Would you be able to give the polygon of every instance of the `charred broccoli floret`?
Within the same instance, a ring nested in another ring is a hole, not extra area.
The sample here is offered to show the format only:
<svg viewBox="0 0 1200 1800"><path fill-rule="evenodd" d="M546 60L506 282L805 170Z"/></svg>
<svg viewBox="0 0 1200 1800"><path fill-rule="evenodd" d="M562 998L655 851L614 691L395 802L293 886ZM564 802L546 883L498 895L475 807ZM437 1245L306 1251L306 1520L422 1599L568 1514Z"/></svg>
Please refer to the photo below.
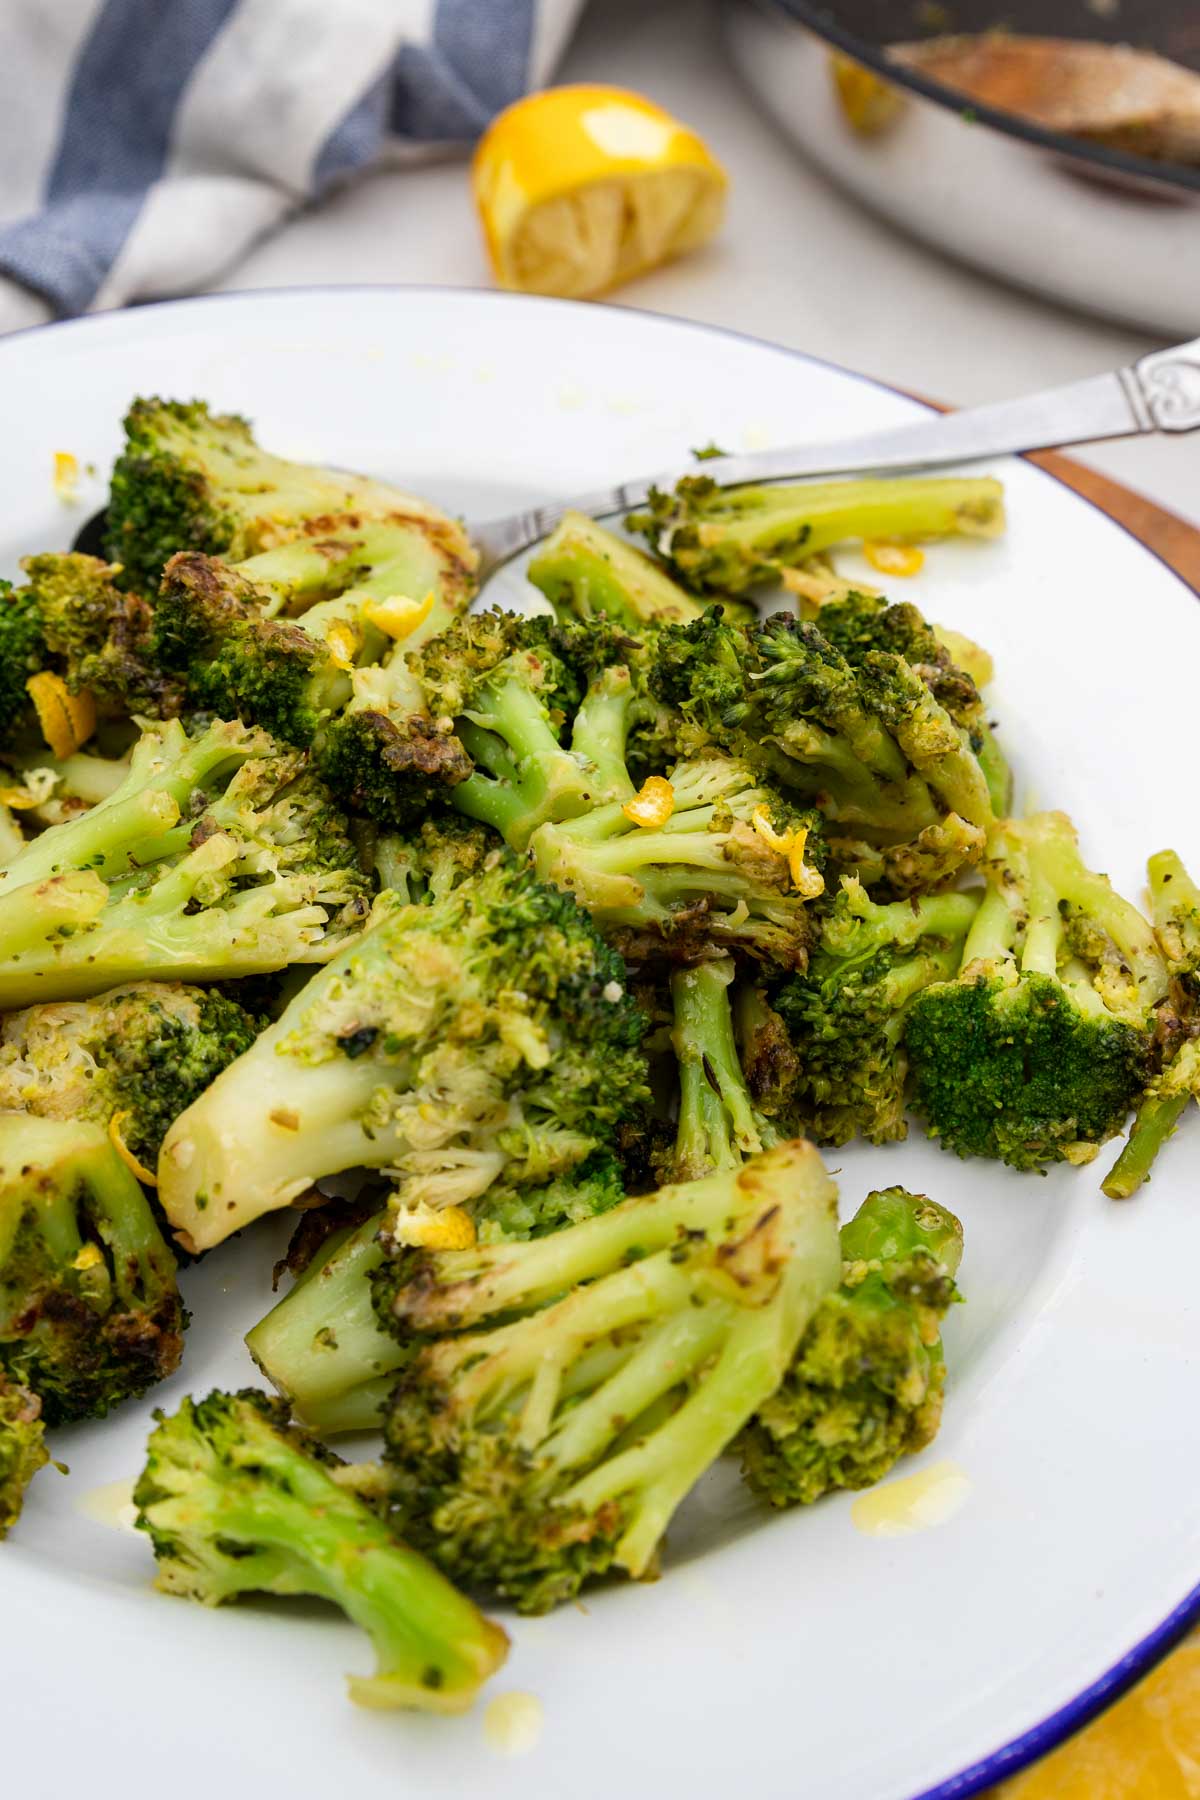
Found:
<svg viewBox="0 0 1200 1800"><path fill-rule="evenodd" d="M902 478L723 488L707 475L685 477L670 494L654 490L645 509L629 516L627 527L641 533L688 588L710 593L737 595L780 576L815 555L839 545L866 540L920 541L953 535L995 537L1005 527L1002 484L991 478Z"/></svg>
<svg viewBox="0 0 1200 1800"><path fill-rule="evenodd" d="M326 1434L368 1429L379 1424L396 1373L406 1358L405 1348L377 1317L370 1278L398 1250L397 1231L405 1242L503 1242L537 1238L610 1209L625 1198L619 1167L608 1152L594 1152L580 1167L537 1186L498 1181L466 1209L452 1207L434 1214L378 1212L357 1225L331 1235L285 1297L247 1334L247 1344L258 1365L306 1423Z"/></svg>
<svg viewBox="0 0 1200 1800"><path fill-rule="evenodd" d="M29 716L30 704L26 683L42 669L45 657L45 642L35 600L28 587L16 591L9 581L0 581L0 744L7 744Z"/></svg>
<svg viewBox="0 0 1200 1800"><path fill-rule="evenodd" d="M178 551L195 551L239 562L307 535L326 541L366 521L393 520L433 533L468 570L475 562L463 529L430 506L382 481L280 458L261 450L244 418L212 413L204 403L138 399L125 419L126 444L113 469L107 520L107 555L122 564L132 587L153 595L167 560Z"/></svg>
<svg viewBox="0 0 1200 1800"><path fill-rule="evenodd" d="M779 1385L806 1326L841 1274L832 1185L811 1145L786 1144L733 1170L624 1203L607 1213L531 1243L403 1254L376 1274L379 1303L395 1329L414 1342L384 1420L387 1454L404 1531L446 1571L535 1613L573 1597L586 1579L615 1567L636 1578L651 1572L662 1537L680 1501Z"/></svg>
<svg viewBox="0 0 1200 1800"><path fill-rule="evenodd" d="M49 1459L45 1445L41 1401L30 1389L9 1380L0 1368L0 1541L19 1518L28 1484Z"/></svg>
<svg viewBox="0 0 1200 1800"><path fill-rule="evenodd" d="M530 870L506 855L442 897L416 906L382 895L372 928L307 984L278 1021L171 1127L159 1162L160 1198L182 1241L206 1248L265 1212L288 1205L319 1179L359 1166L387 1169L397 1182L397 1205L462 1203L480 1195L497 1179L540 1181L574 1166L612 1139L618 1121L639 1104L645 1089L641 1013L626 991L626 970L570 899L539 883Z"/></svg>
<svg viewBox="0 0 1200 1800"><path fill-rule="evenodd" d="M792 1115L818 1143L840 1145L858 1133L875 1142L904 1138L907 1061L904 1045L905 1021L914 999L932 983L950 980L959 970L963 944L978 907L978 896L952 892L882 905L871 902L858 881L847 877L830 903L815 907L816 943L807 969L783 985L773 1001L795 1051L796 1067L787 1093Z"/></svg>
<svg viewBox="0 0 1200 1800"><path fill-rule="evenodd" d="M626 954L638 959L664 946L674 956L691 957L711 944L771 960L784 967L803 967L809 942L808 903L823 890L823 851L816 816L791 805L776 791L759 783L749 765L714 751L673 767L668 777L650 778L637 795L609 801L571 819L539 827L528 845L541 878L570 891ZM578 718L573 743L581 741Z"/></svg>
<svg viewBox="0 0 1200 1800"><path fill-rule="evenodd" d="M175 1265L140 1185L99 1124L0 1112L0 1365L12 1379L39 1394L48 1424L104 1413L124 1398L140 1394L178 1367L185 1316L176 1284Z"/></svg>
<svg viewBox="0 0 1200 1800"><path fill-rule="evenodd" d="M229 1062L249 1048L265 1021L252 1016L235 1000L223 994L169 982L141 982L84 1000L50 1003L7 1014L0 1023L0 1111L25 1111L44 1118L93 1120L107 1127L137 1162L152 1172L166 1128L212 1081Z"/></svg>
<svg viewBox="0 0 1200 1800"><path fill-rule="evenodd" d="M1162 851L1149 859L1148 877L1155 934L1166 963L1169 981L1168 999L1158 1010L1156 1029L1162 1061L1140 1102L1130 1135L1102 1188L1111 1199L1129 1198L1149 1176L1157 1154L1172 1135L1191 1099L1200 1098L1200 892L1175 851Z"/></svg>
<svg viewBox="0 0 1200 1800"><path fill-rule="evenodd" d="M150 1535L158 1565L159 1588L213 1607L251 1592L316 1596L338 1605L371 1639L378 1664L374 1675L349 1677L350 1698L363 1706L454 1713L469 1709L480 1687L504 1663L508 1637L419 1555L407 1547L338 1474L343 1466L312 1435L289 1422L287 1404L250 1389L236 1394L213 1392L201 1400L186 1399L172 1416L158 1411L145 1466L134 1491L138 1526Z"/></svg>
<svg viewBox="0 0 1200 1800"><path fill-rule="evenodd" d="M697 623L660 632L652 683L659 698L679 709L693 730L819 807L828 819L831 853L847 868L878 864L864 873L903 893L928 887L979 861L993 814L988 779L965 733L912 665L896 653L871 649L854 665L811 624L780 614L750 629L732 624L714 607Z"/></svg>
<svg viewBox="0 0 1200 1800"><path fill-rule="evenodd" d="M747 1485L776 1507L811 1503L830 1490L867 1487L882 1479L902 1456L925 1447L936 1435L941 1419L945 1369L940 1332L942 1318L957 1295L954 1279L962 1254L962 1227L954 1216L927 1198L894 1188L871 1194L841 1232L843 1271L841 1289L825 1298L806 1329L782 1385L761 1407L738 1441Z"/></svg>
<svg viewBox="0 0 1200 1800"><path fill-rule="evenodd" d="M106 799L79 816L36 837L0 873L0 1007L7 1009L94 994L141 975L217 981L327 959L366 916L366 885L344 819L299 752L281 752L267 734L220 722L190 741L177 721L146 732L132 754L128 776Z"/></svg>
<svg viewBox="0 0 1200 1800"><path fill-rule="evenodd" d="M590 622L599 615L636 631L666 623L683 623L701 616L705 607L674 582L660 565L633 545L579 512L567 512L550 537L539 547L527 570L528 577L560 613ZM750 608L737 608L738 617L751 617Z"/></svg>
<svg viewBox="0 0 1200 1800"><path fill-rule="evenodd" d="M1053 1161L1090 1161L1099 1145L1119 1131L1146 1084L1154 1058L1156 1011L1168 994L1167 969L1151 928L1138 911L1084 864L1070 820L1059 812L998 825L989 842L988 892L966 937L958 977L924 989L909 1009L905 1036L913 1078L911 1101L929 1133L957 1154L997 1157L1017 1168L1035 1169Z"/></svg>
<svg viewBox="0 0 1200 1800"><path fill-rule="evenodd" d="M566 706L578 690L550 646L543 622L496 610L463 618L414 657L412 666L433 717L452 721L457 736L476 765L473 775L453 788L450 802L461 812L498 830L514 849L523 850L538 824L580 812L595 799L608 797L612 776L559 740Z"/></svg>
<svg viewBox="0 0 1200 1800"><path fill-rule="evenodd" d="M82 553L49 553L28 557L21 563L29 585L13 598L35 617L41 642L36 668L60 674L72 694L89 693L100 717L136 714L159 718L175 717L185 704L182 687L159 658L153 635L153 612L145 599L118 586L121 567Z"/></svg>

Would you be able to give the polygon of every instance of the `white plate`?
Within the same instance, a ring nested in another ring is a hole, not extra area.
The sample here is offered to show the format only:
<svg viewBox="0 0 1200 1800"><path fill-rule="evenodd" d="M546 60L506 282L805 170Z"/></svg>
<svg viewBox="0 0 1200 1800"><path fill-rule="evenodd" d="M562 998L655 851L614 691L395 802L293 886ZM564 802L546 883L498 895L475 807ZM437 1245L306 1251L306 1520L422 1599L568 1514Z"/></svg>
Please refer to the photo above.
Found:
<svg viewBox="0 0 1200 1800"><path fill-rule="evenodd" d="M968 1795L1054 1741L1160 1650L1199 1604L1195 1385L1200 1137L1192 1125L1172 1147L1150 1192L1121 1207L1101 1198L1097 1168L1032 1177L953 1159L921 1141L837 1155L845 1208L890 1181L928 1190L965 1218L967 1297L946 1330L951 1382L940 1440L904 1472L952 1463L953 1516L908 1536L864 1536L850 1496L764 1518L724 1470L687 1503L658 1585L611 1587L547 1619L514 1624L514 1652L495 1689L533 1693L544 1712L538 1742L519 1756L494 1749L482 1713L452 1722L360 1713L343 1698L341 1672L371 1661L356 1631L313 1604L253 1603L212 1613L152 1594L149 1544L96 1518L95 1490L138 1469L150 1403L54 1439L72 1474L41 1473L20 1527L0 1552L0 1672L8 1785L26 1797L125 1789L130 1771L164 1770L176 1800L280 1781L297 1800L362 1786L405 1800L486 1793L490 1800L583 1800L687 1791L696 1800L748 1793L765 1800L908 1800L917 1794ZM235 296L151 307L30 333L0 343L0 572L32 549L64 544L101 497L123 407L135 392L198 395L251 416L269 447L391 476L476 517L671 463L688 446L759 447L903 421L915 405L848 373L757 342L628 311L452 291L358 289ZM1130 894L1141 890L1145 854L1171 842L1198 864L1193 709L1171 702L1172 674L1200 667L1200 608L1188 589L1111 522L1029 464L1005 464L1012 526L1001 544L939 546L907 595L992 648L999 672L993 702L1028 798L1073 812L1087 853ZM182 1373L153 1398L170 1408L184 1391L254 1380L240 1334L267 1306L274 1225L221 1248L185 1281L195 1316ZM52 455L66 449L100 471L72 512L51 489Z"/></svg>

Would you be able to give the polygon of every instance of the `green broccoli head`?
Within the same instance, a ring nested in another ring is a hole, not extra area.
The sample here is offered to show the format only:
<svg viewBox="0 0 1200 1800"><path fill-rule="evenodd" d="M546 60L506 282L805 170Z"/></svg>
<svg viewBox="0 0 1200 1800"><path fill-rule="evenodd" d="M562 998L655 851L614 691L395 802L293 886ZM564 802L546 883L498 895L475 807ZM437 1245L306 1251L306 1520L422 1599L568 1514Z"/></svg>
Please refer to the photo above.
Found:
<svg viewBox="0 0 1200 1800"><path fill-rule="evenodd" d="M259 1367L305 1423L327 1435L374 1428L381 1422L396 1373L407 1359L407 1349L377 1316L372 1296L372 1277L398 1249L397 1232L405 1242L473 1238L488 1244L538 1238L611 1209L625 1198L620 1169L612 1154L597 1150L569 1173L558 1173L540 1184L499 1180L467 1207L435 1212L378 1212L331 1232L290 1290L247 1335L247 1345Z"/></svg>
<svg viewBox="0 0 1200 1800"><path fill-rule="evenodd" d="M905 1020L917 996L932 983L946 981L958 970L962 947L979 902L973 894L942 894L882 905L870 901L859 881L846 877L835 897L815 907L817 938L808 966L780 988L774 1004L787 1030L798 1066L787 1095L789 1113L819 1144L842 1144L858 1133L875 1142L904 1138L907 1057L904 1045Z"/></svg>
<svg viewBox="0 0 1200 1800"><path fill-rule="evenodd" d="M435 1252L407 1251L376 1273L377 1298L384 1318L413 1345L384 1420L392 1489L407 1534L445 1569L536 1613L573 1597L586 1579L616 1567L637 1578L652 1571L659 1543L678 1504L778 1385L814 1312L839 1279L834 1190L814 1149L788 1144L732 1170L632 1201L534 1242Z"/></svg>
<svg viewBox="0 0 1200 1800"><path fill-rule="evenodd" d="M177 722L146 731L132 753L126 778L105 800L27 843L0 874L0 1007L7 1009L95 994L143 975L206 982L264 973L328 957L367 916L369 880L360 867L346 820L298 752L282 752L265 733L219 722L191 740Z"/></svg>
<svg viewBox="0 0 1200 1800"><path fill-rule="evenodd" d="M737 950L791 969L804 966L810 941L809 904L822 890L824 853L818 817L758 781L746 762L712 751L674 767L666 778L652 778L637 796L609 801L566 821L541 825L528 845L541 878L570 891L625 954L637 961L663 952L683 962L697 959L714 949Z"/></svg>
<svg viewBox="0 0 1200 1800"><path fill-rule="evenodd" d="M261 1213L289 1204L315 1181L356 1166L386 1168L398 1183L398 1204L452 1204L473 1200L499 1178L544 1180L574 1166L612 1139L619 1121L642 1102L646 1083L641 1012L628 993L625 967L569 898L539 883L530 870L506 854L437 898L412 906L381 896L372 928L306 986L274 1025L171 1127L160 1163L161 1201L177 1232L199 1247L217 1242Z"/></svg>
<svg viewBox="0 0 1200 1800"><path fill-rule="evenodd" d="M814 624L780 613L751 628L732 623L715 609L692 625L665 628L659 635L651 684L659 699L682 713L688 732L748 762L761 776L818 806L828 822L828 838L843 864L901 893L930 878L945 881L980 859L993 813L988 778L971 743L916 669L895 653L870 650L856 666Z"/></svg>
<svg viewBox="0 0 1200 1800"><path fill-rule="evenodd" d="M181 685L157 654L151 608L142 597L117 586L120 567L80 553L47 554L28 557L21 563L29 584L24 592L40 627L44 652L39 666L60 674L73 694L86 689L94 698L100 713L123 717L133 713L156 718L176 717L184 705Z"/></svg>
<svg viewBox="0 0 1200 1800"><path fill-rule="evenodd" d="M86 1000L44 1004L6 1015L0 1023L0 1111L27 1111L41 1117L64 1120L85 1119L109 1125L137 1161L153 1170L166 1128L236 1056L247 1050L266 1021L251 1016L237 1001L221 993L168 982L140 982Z"/></svg>
<svg viewBox="0 0 1200 1800"><path fill-rule="evenodd" d="M1167 970L1150 925L1083 862L1071 823L1063 814L1043 814L999 826L989 841L989 891L966 938L958 978L929 986L913 1003L906 1021L906 1042L912 1073L912 1103L931 1135L957 1154L998 1157L1016 1168L1035 1169L1057 1160L1089 1161L1099 1144L1119 1131L1153 1071L1157 1010L1167 996Z"/></svg>
<svg viewBox="0 0 1200 1800"><path fill-rule="evenodd" d="M963 1229L955 1217L925 1197L894 1188L871 1194L841 1232L843 1272L841 1289L824 1300L807 1327L781 1386L760 1409L739 1440L743 1476L751 1488L776 1507L811 1503L830 1490L868 1487L886 1475L901 1456L923 1448L936 1436L941 1417L945 1370L940 1335L942 1318L958 1296L954 1278L961 1258Z"/></svg>
<svg viewBox="0 0 1200 1800"><path fill-rule="evenodd" d="M48 1423L101 1415L123 1399L140 1394L178 1367L186 1318L176 1284L175 1265L141 1187L100 1124L0 1112L0 1362L10 1378L38 1393Z"/></svg>
<svg viewBox="0 0 1200 1800"><path fill-rule="evenodd" d="M671 493L653 490L645 509L628 517L627 527L642 534L687 588L707 593L739 595L766 582L777 581L787 571L836 546L870 539L918 541L958 534L993 538L1004 529L1002 484L992 479L904 478L723 488L711 476L685 476Z"/></svg>
<svg viewBox="0 0 1200 1800"><path fill-rule="evenodd" d="M258 1591L283 1596L310 1595L331 1601L368 1633L378 1666L373 1676L349 1678L350 1697L363 1706L454 1713L469 1709L481 1685L505 1661L508 1637L420 1556L401 1542L372 1508L338 1477L342 1466L311 1434L289 1422L287 1404L247 1389L235 1394L213 1392L200 1401L186 1399L170 1417L158 1411L145 1465L134 1491L138 1525L152 1540L162 1590L212 1606Z"/></svg>
<svg viewBox="0 0 1200 1800"><path fill-rule="evenodd" d="M30 719L31 709L26 682L44 668L47 654L40 616L34 595L28 587L15 590L10 582L4 581L0 583L0 745L8 745Z"/></svg>
<svg viewBox="0 0 1200 1800"><path fill-rule="evenodd" d="M329 540L367 520L406 521L432 537L468 580L475 559L462 528L430 506L382 482L336 470L293 462L261 450L244 418L212 413L204 403L139 399L125 418L126 445L113 470L107 518L107 555L123 565L131 587L154 594L166 562L176 552L193 551L238 561L276 549L303 535Z"/></svg>
<svg viewBox="0 0 1200 1800"><path fill-rule="evenodd" d="M28 1484L49 1459L45 1445L41 1400L27 1388L10 1380L0 1368L0 1541L19 1518Z"/></svg>
<svg viewBox="0 0 1200 1800"><path fill-rule="evenodd" d="M954 662L950 651L935 629L911 602L889 604L882 596L851 590L845 596L821 605L816 619L822 635L854 666L860 666L869 655L876 652L900 657L921 677L935 699L960 728L974 735L982 720L982 702L974 677Z"/></svg>

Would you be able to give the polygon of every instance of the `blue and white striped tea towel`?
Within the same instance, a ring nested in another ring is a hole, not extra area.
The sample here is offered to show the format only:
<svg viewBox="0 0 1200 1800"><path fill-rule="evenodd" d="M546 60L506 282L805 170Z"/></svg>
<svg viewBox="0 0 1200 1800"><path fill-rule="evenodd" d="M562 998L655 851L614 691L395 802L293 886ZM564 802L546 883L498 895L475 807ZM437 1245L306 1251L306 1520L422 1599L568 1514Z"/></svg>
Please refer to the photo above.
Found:
<svg viewBox="0 0 1200 1800"><path fill-rule="evenodd" d="M0 0L0 329L202 288L299 204L371 165L441 152L474 139L495 113L551 74L584 0Z"/></svg>

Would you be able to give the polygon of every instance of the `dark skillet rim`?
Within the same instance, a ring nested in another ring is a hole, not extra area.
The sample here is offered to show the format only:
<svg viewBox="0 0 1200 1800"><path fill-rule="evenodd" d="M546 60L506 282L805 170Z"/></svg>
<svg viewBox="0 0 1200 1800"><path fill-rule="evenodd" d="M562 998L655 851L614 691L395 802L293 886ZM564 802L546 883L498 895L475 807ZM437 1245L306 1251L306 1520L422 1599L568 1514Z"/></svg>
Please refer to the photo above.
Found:
<svg viewBox="0 0 1200 1800"><path fill-rule="evenodd" d="M953 1775L910 1796L908 1800L968 1800L1048 1754L1091 1721L1152 1670L1200 1621L1200 1587L1197 1583L1164 1619L1100 1676L1047 1717ZM468 294L503 304L625 311L649 322L739 341L821 367L863 385L936 410L902 389L826 358L732 328L643 309L509 293L485 287L453 287L443 283L308 284L292 287L234 290L145 303L145 311L163 312L261 296L276 299L293 296L401 294L411 291L453 298ZM1117 519L1051 472L1022 456L1039 477L1066 488L1076 502L1098 513L1160 565L1193 604L1200 596L1162 555ZM83 328L103 333L105 322L123 316L117 311L31 326L0 337L0 360L5 342L41 333L67 333Z"/></svg>
<svg viewBox="0 0 1200 1800"><path fill-rule="evenodd" d="M964 96L915 71L889 61L882 51L839 26L824 7L805 0L754 0L761 10L806 26L823 39L893 84L907 89L960 116L963 123L983 123L1003 133L1067 159L1136 178L1140 184L1150 183L1167 194L1200 194L1200 171L1091 144L1047 129Z"/></svg>

